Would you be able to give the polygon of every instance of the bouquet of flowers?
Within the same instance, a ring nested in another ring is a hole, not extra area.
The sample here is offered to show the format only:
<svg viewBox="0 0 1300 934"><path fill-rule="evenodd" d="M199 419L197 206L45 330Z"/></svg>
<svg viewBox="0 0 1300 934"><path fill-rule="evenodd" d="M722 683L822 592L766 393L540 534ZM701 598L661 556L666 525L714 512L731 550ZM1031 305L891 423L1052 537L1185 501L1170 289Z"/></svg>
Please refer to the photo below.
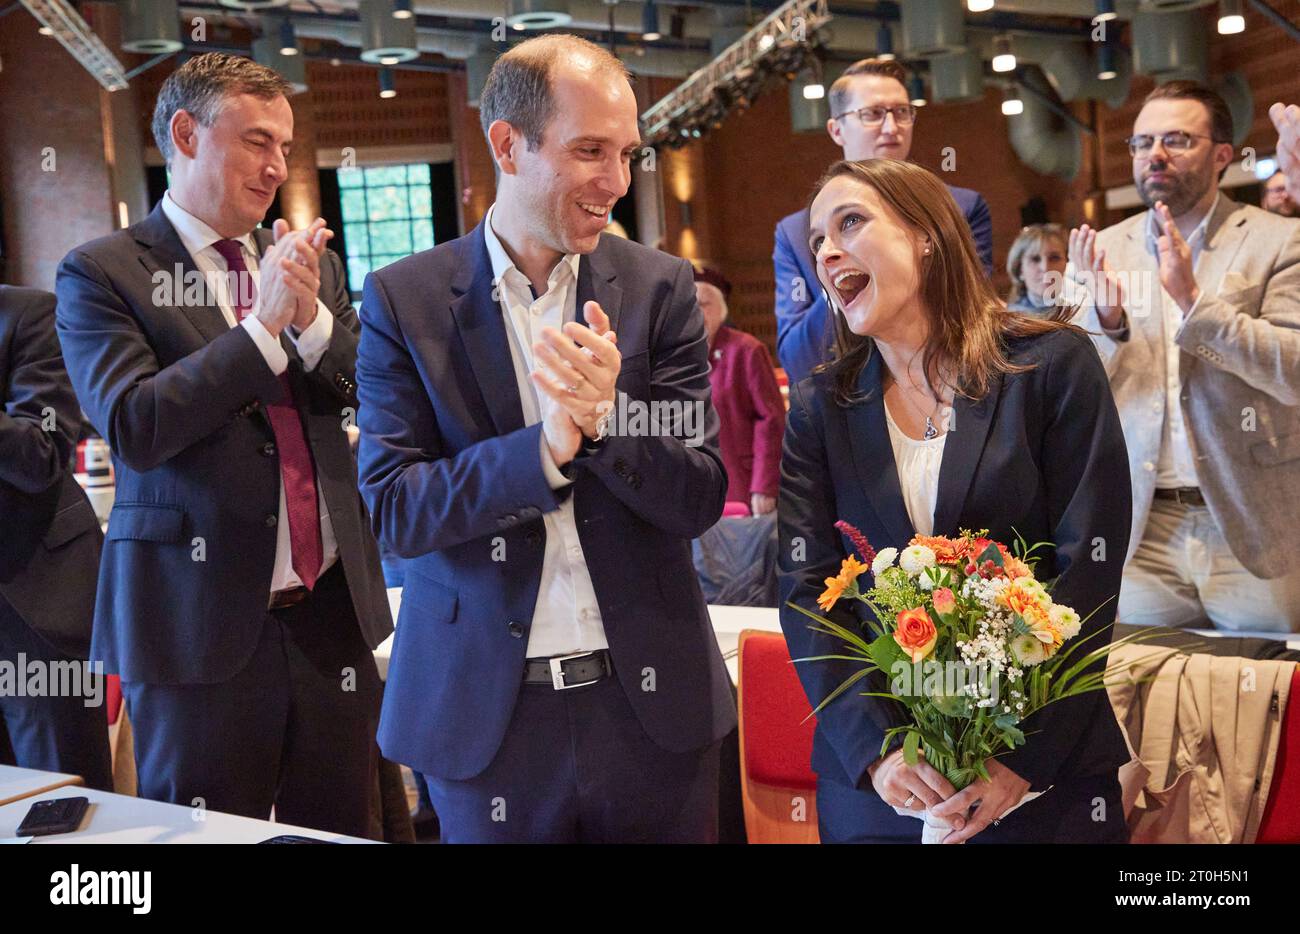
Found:
<svg viewBox="0 0 1300 934"><path fill-rule="evenodd" d="M872 610L868 636L791 604L814 621L811 628L841 639L845 653L798 660L840 659L862 664L859 669L816 707L815 713L866 677L879 671L888 679L888 690L862 693L899 702L906 708L909 722L886 731L881 754L901 735L904 760L914 766L921 754L959 790L979 778L988 780L987 761L1026 742L1020 722L1049 704L1106 686L1107 671L1101 661L1112 648L1141 635L1084 650L1087 639L1076 639L1084 622L1074 608L1053 601L1051 586L1035 579L1036 552L1049 544L1017 542L1015 553L982 533L963 530L959 537L915 536L901 552L889 547L877 553L860 531L843 521L835 525L849 538L858 554L844 558L839 575L827 579L818 604L827 613L841 600L859 600ZM938 841L949 831L928 822L922 841ZM873 583L867 588L860 579L870 570Z"/></svg>

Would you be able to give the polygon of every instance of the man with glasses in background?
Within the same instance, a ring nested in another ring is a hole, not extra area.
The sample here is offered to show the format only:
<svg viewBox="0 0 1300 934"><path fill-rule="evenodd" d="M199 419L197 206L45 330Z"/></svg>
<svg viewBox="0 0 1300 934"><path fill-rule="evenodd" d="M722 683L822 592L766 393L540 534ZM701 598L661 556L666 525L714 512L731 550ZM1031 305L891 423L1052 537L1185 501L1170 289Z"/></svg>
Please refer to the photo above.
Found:
<svg viewBox="0 0 1300 934"><path fill-rule="evenodd" d="M906 87L907 73L897 61L866 58L853 64L830 86L828 100L832 116L827 120L827 131L834 142L841 147L845 159L855 161L877 158L908 160L916 114ZM832 330L828 305L816 278L814 258L808 249L809 213L807 207L782 219L776 226L774 256L778 359L792 385L807 377L815 366L827 359ZM992 274L992 219L984 198L973 190L947 186L969 223L978 253L987 273Z"/></svg>
<svg viewBox="0 0 1300 934"><path fill-rule="evenodd" d="M1300 207L1288 192L1288 179L1281 169L1277 169L1266 181L1263 192L1262 207L1269 212L1290 218L1300 217Z"/></svg>
<svg viewBox="0 0 1300 934"><path fill-rule="evenodd" d="M1234 202L1217 187L1234 154L1232 117L1220 95L1193 81L1173 81L1155 88L1146 98L1129 141L1135 184L1148 210L1099 232L1085 226L1070 232L1070 273L1093 293L1079 314L1105 362L1126 435L1133 486L1133 528L1119 605L1119 621L1143 625L1207 625L1236 630L1300 631L1300 339L1300 223Z"/></svg>

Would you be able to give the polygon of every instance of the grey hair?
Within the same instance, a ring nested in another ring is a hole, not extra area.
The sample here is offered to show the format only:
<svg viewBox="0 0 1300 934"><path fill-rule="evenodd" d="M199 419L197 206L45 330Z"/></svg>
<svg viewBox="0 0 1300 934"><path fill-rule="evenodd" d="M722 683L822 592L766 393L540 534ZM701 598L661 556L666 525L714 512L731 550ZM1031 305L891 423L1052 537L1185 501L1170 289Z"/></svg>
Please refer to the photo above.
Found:
<svg viewBox="0 0 1300 934"><path fill-rule="evenodd" d="M486 138L490 125L499 120L505 121L523 134L530 151L535 151L541 146L544 128L554 114L555 106L551 84L552 68L563 53L575 53L593 62L598 71L630 81L629 73L621 61L605 49L581 37L565 34L547 34L524 41L501 55L493 65L480 96L480 123Z"/></svg>
<svg viewBox="0 0 1300 934"><path fill-rule="evenodd" d="M174 156L170 128L171 119L178 110L188 111L203 127L211 127L218 115L225 97L245 92L266 100L281 94L287 98L293 91L292 85L274 70L241 56L215 52L202 54L188 60L165 80L160 90L151 122L151 129L156 143L169 167Z"/></svg>

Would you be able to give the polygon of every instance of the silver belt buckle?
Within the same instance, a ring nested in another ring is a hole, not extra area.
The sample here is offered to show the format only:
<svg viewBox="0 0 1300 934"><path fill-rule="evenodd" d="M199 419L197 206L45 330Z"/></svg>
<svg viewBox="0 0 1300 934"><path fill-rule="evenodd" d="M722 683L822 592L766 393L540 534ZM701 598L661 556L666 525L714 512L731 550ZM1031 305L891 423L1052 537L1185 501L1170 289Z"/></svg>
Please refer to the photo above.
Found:
<svg viewBox="0 0 1300 934"><path fill-rule="evenodd" d="M572 684L565 684L562 663L569 660L593 656L597 653L589 651L549 658L549 663L553 688L558 691L592 684L597 682L599 678Z"/></svg>

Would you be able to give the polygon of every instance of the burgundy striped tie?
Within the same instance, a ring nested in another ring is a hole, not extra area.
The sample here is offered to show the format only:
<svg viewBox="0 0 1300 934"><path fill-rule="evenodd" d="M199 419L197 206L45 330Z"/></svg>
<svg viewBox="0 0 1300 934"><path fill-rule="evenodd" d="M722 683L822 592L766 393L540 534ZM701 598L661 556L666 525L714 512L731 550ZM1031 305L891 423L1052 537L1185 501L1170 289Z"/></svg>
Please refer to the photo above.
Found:
<svg viewBox="0 0 1300 934"><path fill-rule="evenodd" d="M308 590L313 587L323 560L323 549L314 466L301 419L294 403L288 376L286 372L279 375L282 400L265 405L278 448L289 524L293 569ZM235 240L218 240L213 245L226 261L228 271L234 274L230 296L241 322L251 310L255 289L243 258L241 244Z"/></svg>

